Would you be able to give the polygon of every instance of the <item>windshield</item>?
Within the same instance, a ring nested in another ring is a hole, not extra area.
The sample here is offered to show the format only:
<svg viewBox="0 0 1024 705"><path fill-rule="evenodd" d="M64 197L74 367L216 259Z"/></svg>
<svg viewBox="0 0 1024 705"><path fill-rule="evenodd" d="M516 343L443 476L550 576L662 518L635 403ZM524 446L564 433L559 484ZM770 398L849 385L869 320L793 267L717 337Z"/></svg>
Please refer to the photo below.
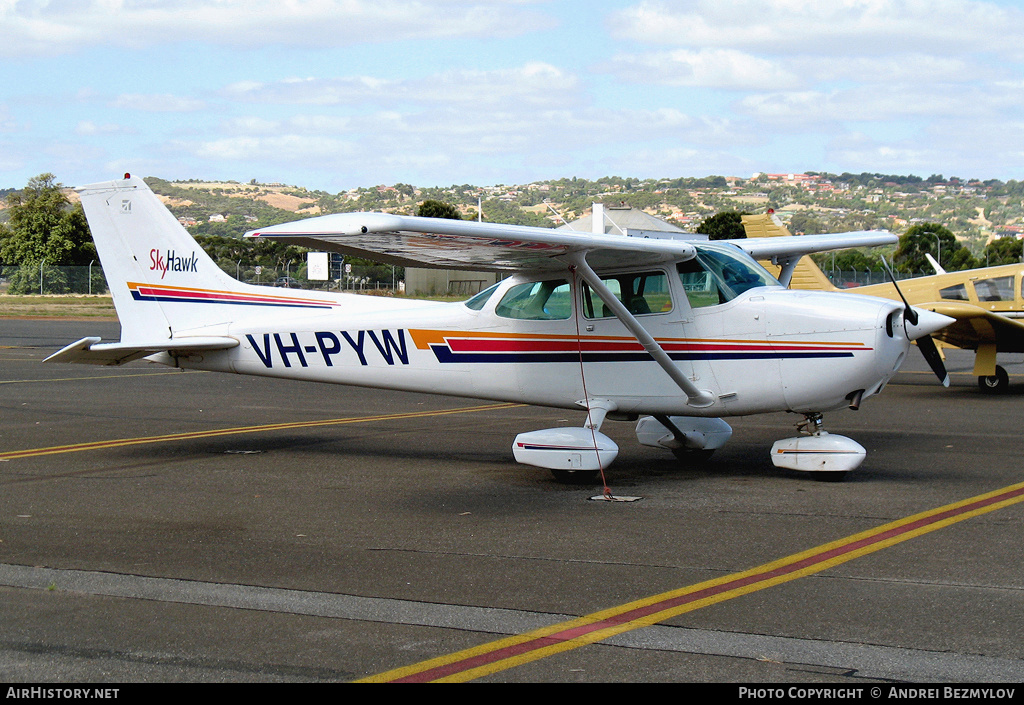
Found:
<svg viewBox="0 0 1024 705"><path fill-rule="evenodd" d="M471 309L479 311L481 310L501 283L499 282L478 293L464 303L464 305Z"/></svg>
<svg viewBox="0 0 1024 705"><path fill-rule="evenodd" d="M694 308L724 303L755 287L772 286L782 286L771 274L745 253L731 245L718 244L711 242L694 243L697 250L696 258L678 264L679 276L690 301L690 305Z"/></svg>

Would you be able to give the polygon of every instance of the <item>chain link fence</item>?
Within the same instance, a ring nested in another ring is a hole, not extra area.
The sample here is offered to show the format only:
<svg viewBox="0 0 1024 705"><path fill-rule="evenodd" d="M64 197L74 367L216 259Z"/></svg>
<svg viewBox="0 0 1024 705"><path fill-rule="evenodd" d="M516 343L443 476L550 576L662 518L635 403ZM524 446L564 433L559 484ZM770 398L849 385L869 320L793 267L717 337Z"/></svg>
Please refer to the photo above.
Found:
<svg viewBox="0 0 1024 705"><path fill-rule="evenodd" d="M852 288L889 282L889 278L886 272L882 271L854 270L836 270L822 269L833 285L839 288ZM894 272L895 279L900 280L921 275L916 275Z"/></svg>
<svg viewBox="0 0 1024 705"><path fill-rule="evenodd" d="M108 287L100 264L96 263L90 266L62 266L42 264L38 265L0 266L0 292L12 295L48 294L104 294L108 292Z"/></svg>
<svg viewBox="0 0 1024 705"><path fill-rule="evenodd" d="M403 282L398 279L403 272L389 266L352 266L347 269L339 268L332 272L332 278L326 281L312 281L307 278L305 265L294 267L287 264L280 267L257 266L239 263L229 265L221 264L221 268L229 275L243 282L272 287L367 292L393 292L403 290ZM109 290L101 265L97 262L89 266L25 265L0 265L0 294L21 295L106 294Z"/></svg>
<svg viewBox="0 0 1024 705"><path fill-rule="evenodd" d="M404 290L404 270L388 265L331 265L328 280L310 280L307 275L308 269L306 264L287 263L277 266L258 265L242 263L219 262L219 266L230 276L242 282L257 285L299 289L312 289L337 291L388 292L399 292Z"/></svg>

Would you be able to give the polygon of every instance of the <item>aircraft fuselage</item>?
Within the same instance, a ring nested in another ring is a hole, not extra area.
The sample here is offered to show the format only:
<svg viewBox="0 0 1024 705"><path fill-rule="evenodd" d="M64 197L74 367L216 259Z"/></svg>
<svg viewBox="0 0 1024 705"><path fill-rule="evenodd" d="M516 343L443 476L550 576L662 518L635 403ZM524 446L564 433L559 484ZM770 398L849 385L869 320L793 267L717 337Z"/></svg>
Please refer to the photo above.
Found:
<svg viewBox="0 0 1024 705"><path fill-rule="evenodd" d="M692 416L731 416L785 410L824 411L849 405L851 395L862 389L864 398L877 392L893 376L909 347L902 325L893 325L902 307L879 299L841 294L790 291L777 286L756 287L723 304L692 308L677 278L669 276L665 310L637 315L637 319L697 386L712 392L715 404L700 409L688 405L686 397L617 318L597 313L576 317L523 319L501 314L502 303L515 287L531 282L531 277L519 276L503 281L477 310L460 303L376 301L373 312L364 312L367 298L339 294L335 310L299 317L292 314L204 329L204 333L230 336L241 341L239 347L186 358L155 357L183 367L569 408L586 397L611 400L620 414L682 414ZM579 287L570 288L574 307L584 308Z"/></svg>

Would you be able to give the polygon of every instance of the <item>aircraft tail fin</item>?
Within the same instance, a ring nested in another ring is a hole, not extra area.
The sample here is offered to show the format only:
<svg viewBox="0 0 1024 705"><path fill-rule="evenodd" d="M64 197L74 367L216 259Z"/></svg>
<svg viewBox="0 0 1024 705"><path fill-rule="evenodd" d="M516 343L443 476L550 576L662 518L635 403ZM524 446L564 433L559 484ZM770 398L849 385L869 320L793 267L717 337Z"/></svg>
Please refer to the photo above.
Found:
<svg viewBox="0 0 1024 705"><path fill-rule="evenodd" d="M205 253L141 178L126 175L125 179L88 185L78 189L82 203L122 327L121 342L153 342L171 339L177 330L209 324L208 312L199 313L190 307L165 305L169 299L180 301L218 291L240 290L244 286L224 273Z"/></svg>
<svg viewBox="0 0 1024 705"><path fill-rule="evenodd" d="M810 257L804 255L796 265L789 284L790 289L829 291L838 290ZM772 213L766 213L758 215L742 215L742 222L747 238L790 236L791 234L779 218ZM781 268L770 263L761 262L775 276L779 275Z"/></svg>
<svg viewBox="0 0 1024 705"><path fill-rule="evenodd" d="M267 309L328 309L337 305L336 297L312 292L294 293L284 290L241 283L223 271L203 250L141 178L126 175L125 179L86 185L78 190L121 325L121 342L143 351L175 338L180 331L188 331L188 336L203 335L200 330L236 321L247 316L265 315Z"/></svg>

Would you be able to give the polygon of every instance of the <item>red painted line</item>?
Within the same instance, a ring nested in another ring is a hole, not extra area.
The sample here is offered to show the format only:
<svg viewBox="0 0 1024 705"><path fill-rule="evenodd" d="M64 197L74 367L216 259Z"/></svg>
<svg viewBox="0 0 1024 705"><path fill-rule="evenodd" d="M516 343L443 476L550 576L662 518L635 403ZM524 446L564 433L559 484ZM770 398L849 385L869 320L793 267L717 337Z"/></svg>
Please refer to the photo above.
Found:
<svg viewBox="0 0 1024 705"><path fill-rule="evenodd" d="M500 662L510 659L519 660L503 667L513 667L530 655L546 648L562 646L574 640L581 640L578 647L606 637L594 637L589 641L582 638L607 629L617 633L659 622L686 611L685 607L711 598L722 597L717 602L816 572L885 547L886 543L894 543L912 538L915 533L934 530L945 522L958 521L975 512L987 510L995 505L1024 498L1024 483L980 497L885 525L871 531L849 537L844 542L827 544L816 550L795 555L792 560L768 564L763 568L702 587L696 586L665 594L665 598L624 605L617 611L581 624L578 620L567 624L566 628L550 633L526 634L520 643L507 644L507 639L497 642L493 650L478 652L461 659L455 654L452 661L410 673L408 669L400 669L401 674L392 679L380 678L385 682L428 682L451 677L482 667L495 666L489 672L503 670Z"/></svg>

